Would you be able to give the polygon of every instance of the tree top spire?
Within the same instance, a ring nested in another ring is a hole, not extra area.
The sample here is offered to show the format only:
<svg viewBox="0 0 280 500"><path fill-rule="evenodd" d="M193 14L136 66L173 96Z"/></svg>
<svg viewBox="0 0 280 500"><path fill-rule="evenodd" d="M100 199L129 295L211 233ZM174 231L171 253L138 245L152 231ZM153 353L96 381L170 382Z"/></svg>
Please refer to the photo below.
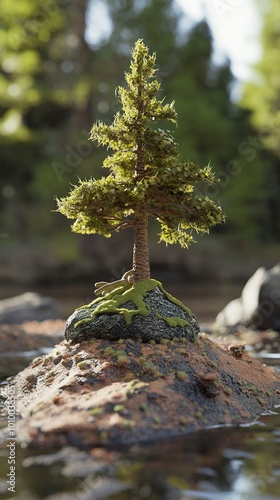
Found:
<svg viewBox="0 0 280 500"><path fill-rule="evenodd" d="M224 220L223 211L209 197L196 194L194 188L196 184L202 182L210 184L215 182L215 177L209 165L203 168L190 162L182 162L171 131L160 127L165 120L177 123L177 118L174 102L166 103L157 97L161 87L155 76L156 55L151 53L141 39L136 42L132 53L130 71L125 74L126 86L116 88L123 110L116 114L113 123L109 125L99 122L93 125L90 138L110 148L115 152L104 160L103 166L111 171L109 175L97 180L83 181L65 198L58 201L58 210L69 218L76 219L72 227L74 231L82 233L98 233L107 237L111 235L112 231L133 227L135 232L134 255L134 272L140 265L139 279L147 279L149 275L148 234L148 216L158 220L160 224L160 240L170 244L178 243L183 247L188 247L193 240L193 232L208 232L210 227Z"/></svg>

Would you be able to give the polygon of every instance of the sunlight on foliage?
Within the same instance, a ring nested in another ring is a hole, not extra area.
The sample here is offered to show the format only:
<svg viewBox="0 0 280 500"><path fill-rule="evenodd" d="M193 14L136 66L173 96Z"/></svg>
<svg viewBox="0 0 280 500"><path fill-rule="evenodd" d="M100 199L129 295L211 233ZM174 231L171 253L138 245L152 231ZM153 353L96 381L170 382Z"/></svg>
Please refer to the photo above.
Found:
<svg viewBox="0 0 280 500"><path fill-rule="evenodd" d="M58 200L58 210L69 218L76 219L71 229L80 233L96 233L109 237L112 231L134 226L134 215L144 209L146 213L159 221L161 226L160 240L170 244L177 243L186 249L193 240L193 231L200 233L207 233L211 226L224 221L224 215L220 207L207 197L196 194L194 187L197 183L211 184L215 182L215 177L209 165L203 168L190 162L182 162L171 131L156 127L157 122L167 120L176 124L177 118L174 103L165 104L163 100L157 100L157 94L162 86L155 78L155 54L151 55L142 40L138 40L132 53L130 72L125 75L127 87L118 87L117 92L122 105L122 112L117 113L111 126L101 122L92 125L91 139L113 150L113 154L105 159L103 166L111 171L108 177L83 181L73 189L68 197Z"/></svg>

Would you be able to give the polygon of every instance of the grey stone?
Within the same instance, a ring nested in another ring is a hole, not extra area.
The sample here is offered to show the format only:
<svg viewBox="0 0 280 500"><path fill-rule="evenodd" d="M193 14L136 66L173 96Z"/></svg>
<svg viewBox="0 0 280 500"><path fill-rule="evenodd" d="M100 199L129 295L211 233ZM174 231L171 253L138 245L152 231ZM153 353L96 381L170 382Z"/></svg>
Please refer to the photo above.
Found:
<svg viewBox="0 0 280 500"><path fill-rule="evenodd" d="M25 292L27 293L10 298L5 299L0 301L0 324L20 324L29 321L43 321L49 319L60 319L59 308L59 304L55 299L43 296L39 294L31 292Z"/></svg>
<svg viewBox="0 0 280 500"><path fill-rule="evenodd" d="M129 338L146 342L153 340L158 343L162 339L185 338L190 341L194 341L199 331L199 327L196 318L192 313L190 317L182 308L168 300L162 291L157 287L146 294L144 300L150 307L150 314L146 318L138 314L132 317L130 324L127 324L122 314L110 313L105 313L99 314L91 319L91 314L96 307L96 303L90 308L81 308L76 310L69 318L66 323L65 334L66 339L78 342L95 338L112 340L125 339ZM190 324L182 326L169 326L165 320L158 318L157 314L166 317L178 317L185 320ZM121 306L130 310L135 309L135 306L131 301ZM75 326L80 320L92 319L91 321Z"/></svg>
<svg viewBox="0 0 280 500"><path fill-rule="evenodd" d="M240 298L230 302L218 315L216 319L217 325L228 328L234 328L240 325L253 326L261 330L273 329L280 332L280 264L278 264L268 271L264 267L260 267L247 282L244 287Z"/></svg>
<svg viewBox="0 0 280 500"><path fill-rule="evenodd" d="M222 311L218 314L216 318L216 322L219 327L224 327L233 328L238 326L238 325L242 324L243 320L243 307L241 298L232 300L228 303Z"/></svg>

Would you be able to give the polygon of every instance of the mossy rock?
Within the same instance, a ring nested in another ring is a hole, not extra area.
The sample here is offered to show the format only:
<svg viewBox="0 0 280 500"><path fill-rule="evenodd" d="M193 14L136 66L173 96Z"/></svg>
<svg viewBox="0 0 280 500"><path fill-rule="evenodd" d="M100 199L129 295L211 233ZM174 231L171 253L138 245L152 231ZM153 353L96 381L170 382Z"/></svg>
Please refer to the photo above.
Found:
<svg viewBox="0 0 280 500"><path fill-rule="evenodd" d="M215 426L237 425L252 422L262 413L280 404L279 384L280 373L249 357L246 352L238 359L231 350L220 347L203 335L199 335L195 342L177 341L154 343L142 343L129 339L120 341L102 340L86 341L75 344L65 341L57 345L48 355L37 358L11 382L17 395L17 441L27 446L53 449L72 445L90 449L106 446L117 449L124 446L138 445L182 435ZM9 431L6 427L0 435L5 442Z"/></svg>
<svg viewBox="0 0 280 500"><path fill-rule="evenodd" d="M162 288L161 282L151 279L144 280L129 287L121 286L104 297L100 297L87 306L83 306L75 311L67 321L65 331L65 339L77 342L94 338L111 340L126 339L132 339L147 342L152 340L158 343L163 339L185 338L189 341L194 341L199 332L199 326L196 317L189 309Z"/></svg>

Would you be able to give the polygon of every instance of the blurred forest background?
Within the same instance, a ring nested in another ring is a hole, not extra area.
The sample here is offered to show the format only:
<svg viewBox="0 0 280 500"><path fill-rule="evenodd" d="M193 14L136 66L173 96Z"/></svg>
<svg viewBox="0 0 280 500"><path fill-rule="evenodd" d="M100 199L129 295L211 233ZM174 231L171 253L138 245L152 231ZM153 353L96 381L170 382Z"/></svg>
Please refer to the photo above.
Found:
<svg viewBox="0 0 280 500"><path fill-rule="evenodd" d="M218 65L213 62L213 37L207 21L181 24L183 14L175 0L102 0L112 27L111 32L93 45L84 37L90 15L91 30L97 30L102 20L97 15L97 0L48 0L42 3L35 0L0 0L0 164L1 168L0 203L0 274L2 283L15 282L27 284L63 282L116 278L131 267L132 234L123 231L108 240L98 236L81 236L70 232L70 221L54 211L56 207L55 197L66 195L79 178L98 177L107 173L100 168L107 152L88 141L90 127L98 119L110 123L120 106L115 96L115 87L123 83L123 75L129 63L131 49L136 39L142 38L152 51L157 52L158 75L168 102L175 100L179 126L174 132L183 158L204 165L210 161L221 180L221 184L205 194L218 200L227 215L227 222L200 239L188 251L158 243L156 222L151 224L151 260L153 276L165 279L225 279L238 280L248 276L260 265L273 265L279 261L280 227L280 10L279 0L267 0L265 7L256 2L263 19L261 36L262 54L254 69L252 80L242 87L240 96L234 100L232 92L235 82L229 59Z"/></svg>

